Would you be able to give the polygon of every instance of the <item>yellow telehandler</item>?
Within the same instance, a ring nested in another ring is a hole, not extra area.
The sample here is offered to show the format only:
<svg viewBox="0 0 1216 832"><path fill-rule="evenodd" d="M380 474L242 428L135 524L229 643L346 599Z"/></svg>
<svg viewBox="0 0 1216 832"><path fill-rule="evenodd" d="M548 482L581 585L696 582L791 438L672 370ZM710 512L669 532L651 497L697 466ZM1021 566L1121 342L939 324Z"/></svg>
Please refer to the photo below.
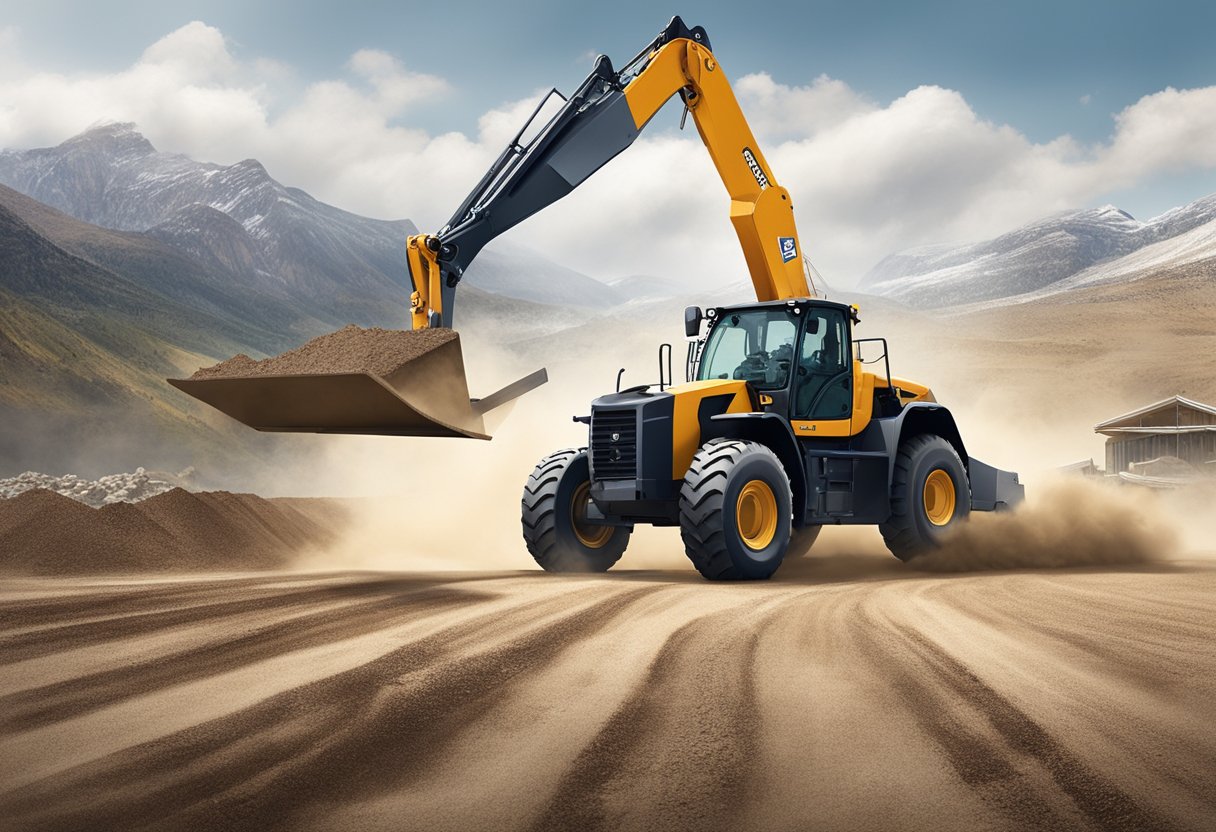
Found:
<svg viewBox="0 0 1216 832"><path fill-rule="evenodd" d="M541 460L526 482L520 507L524 541L537 563L550 572L606 571L622 556L635 523L679 526L687 555L708 579L763 579L772 575L786 556L804 554L825 524L877 524L892 554L907 560L932 548L970 512L1008 509L1024 499L1018 476L969 457L954 418L924 385L890 376L885 339L856 339L857 308L815 297L808 284L790 193L779 184L753 135L702 27L689 28L675 16L658 36L618 71L605 55L568 99L553 89L439 233L410 236L407 243L413 329L452 328L456 288L468 266L489 241L570 192L632 143L666 101L679 94L731 198L730 217L742 247L756 296L755 304L685 309L686 383L673 385L671 378L601 396L576 420L589 426L588 447L561 450ZM400 384L371 386L352 412L335 403L289 428L275 425L327 390L325 377L297 378L289 408L271 389L272 379L250 379L244 388L199 381L181 387L259 429L487 437L477 429L447 431L460 415L428 423L428 395L476 415L544 381L537 373L482 401L469 401L459 354ZM867 341L884 367L883 375L867 371L859 352ZM374 399L386 408L371 426L364 416Z"/></svg>

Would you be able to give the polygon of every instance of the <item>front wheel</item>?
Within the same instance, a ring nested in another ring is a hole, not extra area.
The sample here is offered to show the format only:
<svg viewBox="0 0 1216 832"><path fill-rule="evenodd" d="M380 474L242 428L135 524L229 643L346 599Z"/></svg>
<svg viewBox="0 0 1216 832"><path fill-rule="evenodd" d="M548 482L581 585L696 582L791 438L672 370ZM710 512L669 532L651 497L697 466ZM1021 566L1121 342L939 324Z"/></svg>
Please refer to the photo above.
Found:
<svg viewBox="0 0 1216 832"><path fill-rule="evenodd" d="M758 443L725 439L714 439L705 443L695 454L680 491L679 508L681 535L689 558L702 575L711 580L766 579L774 573L781 563L790 540L792 517L791 487L782 464L769 448Z"/></svg>
<svg viewBox="0 0 1216 832"><path fill-rule="evenodd" d="M948 530L969 516L971 499L968 475L958 454L946 439L933 435L919 435L903 442L897 455L892 490L892 514L888 521L879 527L888 549L898 558L907 561L940 546Z"/></svg>
<svg viewBox="0 0 1216 832"><path fill-rule="evenodd" d="M604 572L617 562L625 551L632 528L592 523L587 518L590 495L589 465L585 449L564 449L542 459L529 477L524 489L521 504L521 517L523 536L528 550L543 569L552 572Z"/></svg>

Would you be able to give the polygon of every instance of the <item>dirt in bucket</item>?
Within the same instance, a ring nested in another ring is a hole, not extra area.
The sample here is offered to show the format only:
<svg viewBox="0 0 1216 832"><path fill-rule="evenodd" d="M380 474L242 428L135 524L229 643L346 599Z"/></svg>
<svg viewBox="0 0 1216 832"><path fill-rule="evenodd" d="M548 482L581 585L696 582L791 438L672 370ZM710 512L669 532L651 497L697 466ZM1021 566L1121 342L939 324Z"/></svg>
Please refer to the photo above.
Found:
<svg viewBox="0 0 1216 832"><path fill-rule="evenodd" d="M349 325L338 331L314 338L300 347L267 359L255 360L242 353L214 366L199 369L190 377L195 380L243 377L322 374L368 373L386 378L406 364L458 337L454 330L443 328L412 330L365 329L355 325Z"/></svg>

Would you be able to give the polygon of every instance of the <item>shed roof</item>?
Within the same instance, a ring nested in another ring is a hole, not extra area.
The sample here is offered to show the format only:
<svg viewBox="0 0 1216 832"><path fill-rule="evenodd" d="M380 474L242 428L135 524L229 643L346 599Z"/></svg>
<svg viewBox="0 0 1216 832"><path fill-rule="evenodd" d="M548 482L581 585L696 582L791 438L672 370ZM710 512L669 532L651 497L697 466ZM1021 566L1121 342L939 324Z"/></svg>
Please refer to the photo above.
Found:
<svg viewBox="0 0 1216 832"><path fill-rule="evenodd" d="M1216 432L1216 425L1190 425L1186 426L1156 426L1138 427L1140 426L1097 428L1098 432L1108 435L1141 434L1166 435L1208 432Z"/></svg>
<svg viewBox="0 0 1216 832"><path fill-rule="evenodd" d="M1122 423L1138 419L1156 411L1180 406L1216 416L1216 407L1198 402L1179 396L1173 396L1105 421L1093 427L1096 432L1107 434L1118 433L1175 433L1204 431L1212 426L1192 426L1174 427L1170 426L1150 427L1142 427L1138 425L1123 425Z"/></svg>

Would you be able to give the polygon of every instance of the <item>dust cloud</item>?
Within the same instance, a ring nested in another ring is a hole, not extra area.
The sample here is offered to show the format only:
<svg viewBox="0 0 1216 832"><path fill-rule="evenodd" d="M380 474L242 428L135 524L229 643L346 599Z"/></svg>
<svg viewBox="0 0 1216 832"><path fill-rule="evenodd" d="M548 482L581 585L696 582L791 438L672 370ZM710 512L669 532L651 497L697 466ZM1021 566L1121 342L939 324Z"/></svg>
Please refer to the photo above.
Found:
<svg viewBox="0 0 1216 832"><path fill-rule="evenodd" d="M351 519L339 543L300 562L303 569L513 570L537 568L523 544L519 518L520 500L526 479L540 458L564 448L586 446L586 427L570 417L590 413L590 400L612 389L618 358L605 355L560 358L556 361L515 359L473 339L464 349L472 395L483 395L547 363L551 382L516 401L509 413L492 413L492 441L389 437L304 437L324 446L310 471L302 474L294 465L292 477L269 486L278 491L346 496ZM637 528L626 557L629 568L691 568L683 554L677 529Z"/></svg>
<svg viewBox="0 0 1216 832"><path fill-rule="evenodd" d="M1155 494L1076 479L1049 481L1030 494L1028 501L1013 512L974 514L954 531L940 549L912 561L916 568L934 571L963 571L993 569L1044 568L1149 563L1178 550L1179 537Z"/></svg>
<svg viewBox="0 0 1216 832"><path fill-rule="evenodd" d="M591 399L612 390L617 368L626 366L625 385L656 381L655 346L664 339L684 348L675 326L606 318L597 331L618 333L614 341L579 330L567 344L564 336L505 346L472 335L463 343L471 393L481 396L541 366L547 366L551 382L518 400L494 431L493 441L382 437L298 437L309 462L305 472L299 458L285 462L284 477L268 487L274 492L350 497L351 522L340 543L302 562L305 569L536 569L519 533L519 498L526 478L538 460L556 450L586 445L586 428L570 419L589 412ZM1151 492L1059 477L1054 469L1083 456L1101 456L1101 440L1091 430L1099 413L1087 398L1064 395L1061 382L1033 391L995 379L976 386L989 372L959 362L934 366L923 336L887 317L865 333L878 334L893 322L892 373L928 382L955 414L970 454L997 466L1017 470L1027 487L1028 503L1016 512L999 516L976 513L942 551L915 561L916 569L948 571L1142 563L1212 546L1216 536L1201 497L1163 498ZM637 526L623 559L614 570L690 570L677 529ZM826 528L809 557L836 559L852 568L858 557L891 558L873 527Z"/></svg>

